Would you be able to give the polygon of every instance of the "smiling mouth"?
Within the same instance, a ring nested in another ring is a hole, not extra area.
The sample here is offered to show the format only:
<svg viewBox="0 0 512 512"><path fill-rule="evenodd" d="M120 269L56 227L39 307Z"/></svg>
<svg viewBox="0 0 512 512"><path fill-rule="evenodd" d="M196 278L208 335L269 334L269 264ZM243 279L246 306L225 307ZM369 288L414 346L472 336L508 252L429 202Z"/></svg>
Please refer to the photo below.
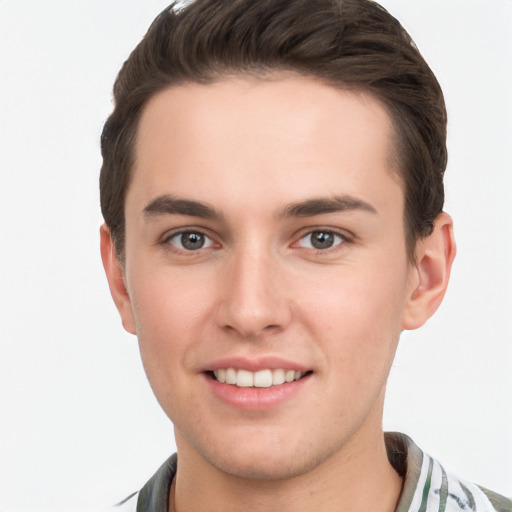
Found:
<svg viewBox="0 0 512 512"><path fill-rule="evenodd" d="M312 371L302 372L289 369L266 369L255 372L242 369L237 370L233 368L228 368L224 369L219 369L209 372L210 377L219 382L239 387L248 388L252 387L259 388L268 388L296 381L312 373Z"/></svg>

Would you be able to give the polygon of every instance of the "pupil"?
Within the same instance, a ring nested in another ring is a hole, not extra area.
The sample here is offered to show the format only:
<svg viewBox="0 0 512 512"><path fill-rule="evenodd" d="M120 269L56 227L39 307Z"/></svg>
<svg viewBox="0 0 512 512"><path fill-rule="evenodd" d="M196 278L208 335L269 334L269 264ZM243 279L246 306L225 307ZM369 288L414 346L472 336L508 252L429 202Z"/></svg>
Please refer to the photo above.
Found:
<svg viewBox="0 0 512 512"><path fill-rule="evenodd" d="M190 250L196 250L201 248L204 244L204 235L197 233L186 233L182 235L181 240L183 247Z"/></svg>
<svg viewBox="0 0 512 512"><path fill-rule="evenodd" d="M312 234L312 245L317 249L324 249L332 247L334 240L334 234L327 232L316 232Z"/></svg>

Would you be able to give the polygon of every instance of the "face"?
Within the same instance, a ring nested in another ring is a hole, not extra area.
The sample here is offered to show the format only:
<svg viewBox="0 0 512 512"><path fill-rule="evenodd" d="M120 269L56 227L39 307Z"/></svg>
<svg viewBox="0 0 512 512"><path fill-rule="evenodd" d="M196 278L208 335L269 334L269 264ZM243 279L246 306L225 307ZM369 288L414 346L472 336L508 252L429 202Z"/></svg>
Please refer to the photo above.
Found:
<svg viewBox="0 0 512 512"><path fill-rule="evenodd" d="M125 327L138 335L144 366L155 395L175 426L178 450L228 474L259 478L284 478L304 473L379 436L385 384L415 283L416 270L407 260L403 220L404 195L392 163L392 130L389 116L377 101L366 95L341 91L307 78L287 76L265 81L249 78L227 79L211 85L182 85L158 94L147 106L139 126L134 173L126 198L126 258L124 272L128 307L121 311Z"/></svg>

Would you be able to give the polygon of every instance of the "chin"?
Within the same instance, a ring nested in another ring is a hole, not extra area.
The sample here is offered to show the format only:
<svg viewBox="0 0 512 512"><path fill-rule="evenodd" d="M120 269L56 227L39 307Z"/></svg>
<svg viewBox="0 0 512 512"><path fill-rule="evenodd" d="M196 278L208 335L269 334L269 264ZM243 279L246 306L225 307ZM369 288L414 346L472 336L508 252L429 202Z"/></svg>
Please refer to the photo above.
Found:
<svg viewBox="0 0 512 512"><path fill-rule="evenodd" d="M298 461L290 460L277 462L272 460L263 460L243 461L244 462L231 460L226 463L226 461L210 461L217 466L218 469L225 473L238 478L250 480L272 481L292 479L306 473L311 469Z"/></svg>
<svg viewBox="0 0 512 512"><path fill-rule="evenodd" d="M224 473L242 479L269 481L285 480L295 478L309 472L318 466L329 457L329 451L323 457L321 453L310 453L307 446L303 445L298 448L283 449L283 447L265 446L261 445L251 450L238 450L234 444L228 451L221 453L209 453L203 454L204 458L213 466Z"/></svg>

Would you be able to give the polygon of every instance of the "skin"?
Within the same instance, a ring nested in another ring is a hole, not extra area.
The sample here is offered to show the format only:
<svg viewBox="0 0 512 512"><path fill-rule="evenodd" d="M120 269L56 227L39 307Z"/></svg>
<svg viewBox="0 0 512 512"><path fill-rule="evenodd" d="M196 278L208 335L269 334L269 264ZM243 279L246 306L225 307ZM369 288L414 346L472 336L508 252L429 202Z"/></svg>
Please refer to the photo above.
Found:
<svg viewBox="0 0 512 512"><path fill-rule="evenodd" d="M307 77L275 75L270 81L238 76L209 85L186 84L160 93L150 101L141 118L136 147L136 161L126 199L126 258L122 266L115 257L108 227L101 229L102 255L110 287L125 329L138 336L144 366L156 397L174 425L179 461L175 490L176 510L320 510L358 510L393 511L403 482L387 461L381 423L386 381L402 329L418 328L434 313L444 295L455 250L450 217L443 213L437 218L432 235L418 244L414 265L407 258L403 220L404 194L392 160L392 125L384 108L371 96L340 91ZM212 393L205 369L226 356L254 362L266 357L278 357L310 371L296 391L278 405L251 411L224 402ZM205 236L205 246L189 251L181 244L183 229ZM312 233L333 232L332 247L317 249L312 246ZM334 198L345 200L344 208L319 212L310 201L323 199L323 206ZM208 208L189 207L168 199L194 201Z"/></svg>

